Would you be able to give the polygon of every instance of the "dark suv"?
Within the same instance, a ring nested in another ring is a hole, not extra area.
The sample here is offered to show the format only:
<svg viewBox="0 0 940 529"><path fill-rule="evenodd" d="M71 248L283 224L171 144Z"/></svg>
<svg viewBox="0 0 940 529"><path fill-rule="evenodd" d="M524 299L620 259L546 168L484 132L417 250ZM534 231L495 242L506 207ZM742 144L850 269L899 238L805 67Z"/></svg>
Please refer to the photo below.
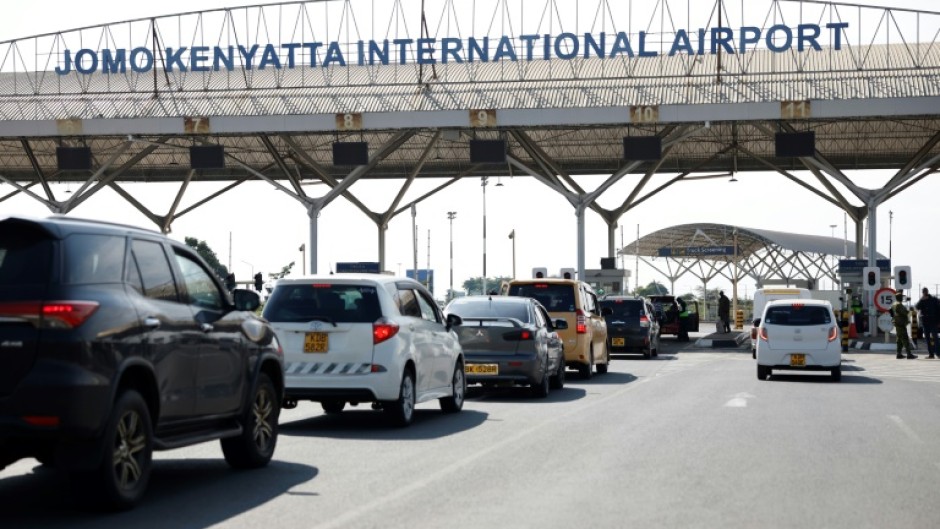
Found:
<svg viewBox="0 0 940 529"><path fill-rule="evenodd" d="M603 308L610 308L610 313L604 316L607 325L608 337L608 349L612 354L633 353L642 353L644 357L648 359L658 355L659 341L660 320L649 300L642 297L614 296L608 296L600 300L599 305Z"/></svg>
<svg viewBox="0 0 940 529"><path fill-rule="evenodd" d="M0 220L0 468L29 456L68 473L79 505L110 509L129 509L143 496L151 470L152 451L170 449L219 438L225 459L235 468L266 466L275 450L279 409L283 391L283 363L281 349L270 326L251 312L260 305L256 293L235 289L233 302L214 273L192 249L155 232L122 225L54 216L46 219L8 218Z"/></svg>

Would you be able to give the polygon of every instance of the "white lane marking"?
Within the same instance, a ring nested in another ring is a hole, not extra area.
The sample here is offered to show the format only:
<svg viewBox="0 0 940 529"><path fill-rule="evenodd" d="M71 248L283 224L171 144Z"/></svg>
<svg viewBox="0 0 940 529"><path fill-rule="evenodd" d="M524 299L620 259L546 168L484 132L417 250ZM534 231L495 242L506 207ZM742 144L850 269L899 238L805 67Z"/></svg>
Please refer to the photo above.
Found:
<svg viewBox="0 0 940 529"><path fill-rule="evenodd" d="M894 422L899 428L903 432L913 441L919 444L924 444L923 439L904 422L899 416L895 415L889 415L888 418Z"/></svg>
<svg viewBox="0 0 940 529"><path fill-rule="evenodd" d="M748 399L756 398L754 397L756 396L749 393L744 392L735 394L732 399L725 403L723 407L727 407L742 408L747 407L747 403Z"/></svg>

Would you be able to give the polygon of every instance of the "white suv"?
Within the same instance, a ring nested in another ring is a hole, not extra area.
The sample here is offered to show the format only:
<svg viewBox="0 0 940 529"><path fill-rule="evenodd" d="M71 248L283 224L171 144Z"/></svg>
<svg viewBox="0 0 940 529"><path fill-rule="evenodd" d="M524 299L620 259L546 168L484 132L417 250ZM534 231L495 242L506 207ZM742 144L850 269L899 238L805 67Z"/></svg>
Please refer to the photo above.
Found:
<svg viewBox="0 0 940 529"><path fill-rule="evenodd" d="M460 412L466 392L463 352L453 327L462 323L457 315L444 316L428 291L415 280L370 274L336 274L279 280L263 311L263 317L271 323L283 347L285 362L285 388L284 407L293 408L299 400L319 401L326 413L340 413L347 403L374 402L396 425L405 426L412 422L415 404L438 398L444 412Z"/></svg>
<svg viewBox="0 0 940 529"><path fill-rule="evenodd" d="M757 378L764 381L774 370L829 371L832 381L841 380L841 352L840 329L829 301L808 299L784 299L773 301L767 304L761 317L756 348Z"/></svg>

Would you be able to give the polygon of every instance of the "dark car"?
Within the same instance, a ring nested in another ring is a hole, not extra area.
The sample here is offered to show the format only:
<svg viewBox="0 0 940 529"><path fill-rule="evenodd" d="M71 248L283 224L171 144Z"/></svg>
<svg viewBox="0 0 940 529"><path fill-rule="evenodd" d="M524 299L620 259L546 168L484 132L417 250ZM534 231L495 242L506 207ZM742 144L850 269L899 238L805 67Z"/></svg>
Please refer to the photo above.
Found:
<svg viewBox="0 0 940 529"><path fill-rule="evenodd" d="M547 310L537 301L531 298L510 296L472 296L454 299L445 308L447 313L460 316L462 324L457 330L460 343L464 352L467 383L488 386L529 385L535 397L547 397L551 388L562 389L565 381L565 366L562 343L556 331L567 328L567 322L561 318L552 320Z"/></svg>
<svg viewBox="0 0 940 529"><path fill-rule="evenodd" d="M601 308L610 308L610 314L605 314L608 334L608 349L612 354L635 353L641 353L647 359L658 355L660 326L658 318L652 305L648 299L642 297L608 296L599 301Z"/></svg>
<svg viewBox="0 0 940 529"><path fill-rule="evenodd" d="M218 277L192 249L153 231L115 224L54 216L46 219L8 218L0 220L0 467L30 456L69 474L79 507L122 509L132 507L143 496L151 471L152 450L164 450L219 439L225 459L234 468L266 466L274 453L283 383L283 359L274 331L252 312L260 303L256 293L236 289L231 300Z"/></svg>
<svg viewBox="0 0 940 529"><path fill-rule="evenodd" d="M679 335L679 320L680 306L675 296L669 295L655 295L648 298L660 319L660 335ZM687 320L687 332L698 332L699 328L699 321L698 304L694 301L687 301L687 309L689 313Z"/></svg>

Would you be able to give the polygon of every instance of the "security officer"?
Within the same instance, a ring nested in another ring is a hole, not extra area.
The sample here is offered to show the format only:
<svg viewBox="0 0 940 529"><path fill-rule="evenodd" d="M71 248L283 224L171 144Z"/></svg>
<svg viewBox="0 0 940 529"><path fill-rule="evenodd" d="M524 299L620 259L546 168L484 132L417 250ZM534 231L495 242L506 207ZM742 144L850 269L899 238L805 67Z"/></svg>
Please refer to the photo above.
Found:
<svg viewBox="0 0 940 529"><path fill-rule="evenodd" d="M896 334L897 354L897 358L900 359L906 358L902 355L902 349L906 349L907 353L906 359L916 359L918 356L913 354L907 328L910 322L909 313L908 308L904 306L903 301L904 296L902 290L896 292L896 300L891 309L892 318Z"/></svg>
<svg viewBox="0 0 940 529"><path fill-rule="evenodd" d="M924 287L922 291L922 296L915 306L919 312L924 333L924 338L927 344L928 358L933 359L940 351L938 348L938 322L940 322L940 300L930 294L929 289Z"/></svg>
<svg viewBox="0 0 940 529"><path fill-rule="evenodd" d="M680 297L677 297L676 300L679 305L677 341L684 342L689 342L688 326L689 314L686 301Z"/></svg>

